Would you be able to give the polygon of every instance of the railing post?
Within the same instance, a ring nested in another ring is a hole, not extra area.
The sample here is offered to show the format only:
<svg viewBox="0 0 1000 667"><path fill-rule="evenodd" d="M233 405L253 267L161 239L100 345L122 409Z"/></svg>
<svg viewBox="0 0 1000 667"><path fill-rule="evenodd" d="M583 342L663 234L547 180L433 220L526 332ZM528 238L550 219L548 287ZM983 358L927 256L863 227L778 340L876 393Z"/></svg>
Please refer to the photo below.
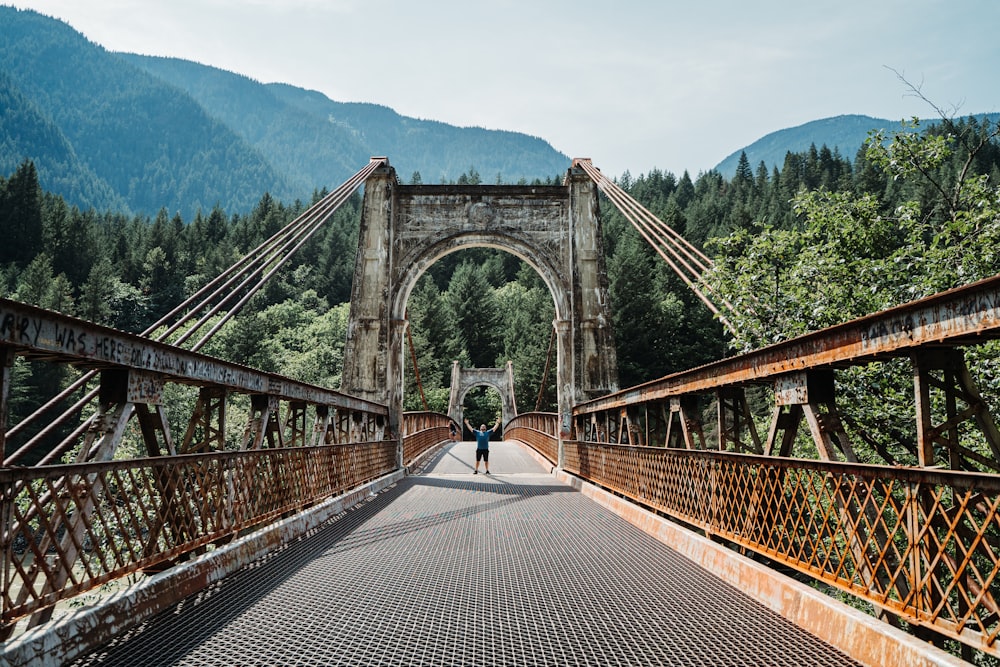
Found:
<svg viewBox="0 0 1000 667"><path fill-rule="evenodd" d="M6 460L6 436L9 406L8 402L13 366L15 355L14 350L8 346L0 346L0 382L0 457L0 461Z"/></svg>
<svg viewBox="0 0 1000 667"><path fill-rule="evenodd" d="M6 640L13 632L16 624L8 621L8 611L10 606L12 582L10 574L12 566L13 533L12 514L12 504L14 500L13 478L7 475L2 475L0 485L0 532L0 575L2 579L0 583L0 641Z"/></svg>
<svg viewBox="0 0 1000 667"><path fill-rule="evenodd" d="M907 584L911 593L911 602L916 616L920 617L927 609L922 580L922 551L926 547L920 543L920 484L916 482L911 482L906 485L906 497L905 520L909 567L907 569Z"/></svg>

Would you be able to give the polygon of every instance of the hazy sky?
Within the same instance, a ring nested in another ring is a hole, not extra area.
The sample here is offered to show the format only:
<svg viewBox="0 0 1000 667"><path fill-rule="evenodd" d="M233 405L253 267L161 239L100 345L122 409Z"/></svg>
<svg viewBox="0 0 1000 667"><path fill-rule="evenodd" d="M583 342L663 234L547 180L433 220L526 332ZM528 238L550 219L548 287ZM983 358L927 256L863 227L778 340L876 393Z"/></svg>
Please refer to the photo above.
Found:
<svg viewBox="0 0 1000 667"><path fill-rule="evenodd" d="M648 173L653 167L694 176L769 132L840 114L863 114L895 120L937 115L896 77L900 72L938 106L960 115L1000 111L1000 0L684 0L379 0L36 0L12 4L62 19L108 50L183 58L243 74L263 82L280 81L322 92L336 101L379 102L405 115L455 124L517 131L541 137L570 157L589 157L608 175Z"/></svg>

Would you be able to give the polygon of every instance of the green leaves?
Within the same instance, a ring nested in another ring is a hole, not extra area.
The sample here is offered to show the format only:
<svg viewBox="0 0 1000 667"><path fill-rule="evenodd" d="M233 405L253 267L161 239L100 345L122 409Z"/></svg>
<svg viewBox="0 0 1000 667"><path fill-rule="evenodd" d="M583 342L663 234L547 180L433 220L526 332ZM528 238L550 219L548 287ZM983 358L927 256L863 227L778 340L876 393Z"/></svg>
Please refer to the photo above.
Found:
<svg viewBox="0 0 1000 667"><path fill-rule="evenodd" d="M880 133L873 134L865 154L869 166L858 170L870 191L801 190L791 202L800 225L786 230L767 226L759 233L738 230L710 244L719 257L708 281L735 306L740 313L730 319L740 334L731 346L742 352L855 318L1000 273L1000 187L985 174L973 174L978 150L994 156L978 165L995 171L997 129L976 130L988 141L957 141L961 133L916 133L916 122L888 140ZM839 401L853 431L869 445L858 450L865 460L916 464L912 403L912 371L905 360L849 369L838 374ZM1000 400L996 379L1000 374L995 354L976 363L984 396L995 406ZM983 356L978 347L967 354ZM973 438L965 446L978 446Z"/></svg>

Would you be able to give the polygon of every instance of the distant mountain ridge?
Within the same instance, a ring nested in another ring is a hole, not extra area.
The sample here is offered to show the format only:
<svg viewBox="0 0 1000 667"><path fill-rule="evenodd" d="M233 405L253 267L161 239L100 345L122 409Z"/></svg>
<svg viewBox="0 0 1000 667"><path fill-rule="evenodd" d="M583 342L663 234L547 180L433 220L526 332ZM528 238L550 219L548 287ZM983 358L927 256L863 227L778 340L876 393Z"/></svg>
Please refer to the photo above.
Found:
<svg viewBox="0 0 1000 667"><path fill-rule="evenodd" d="M548 179L562 174L571 161L542 139L514 132L459 127L404 117L381 105L337 103L317 93L282 84L262 84L249 78L187 61L108 52L63 22L32 11L0 6L0 174L9 176L24 159L34 160L42 186L80 207L151 215L163 208L189 219L218 205L230 212L248 212L266 192L283 201L308 200L315 191L340 185L375 155L387 155L403 180L417 170L426 183L454 180L474 168L485 182Z"/></svg>
<svg viewBox="0 0 1000 667"><path fill-rule="evenodd" d="M782 168L787 152L799 153L808 151L813 144L819 149L824 145L832 151L837 151L841 157L853 161L872 130L896 131L900 129L902 119L895 121L862 115L842 115L813 121L794 127L776 131L768 134L749 145L732 153L716 166L715 170L724 176L731 177L735 174L741 153L746 152L749 163L755 169L763 161L770 172L775 167ZM978 120L1000 121L1000 113L973 114ZM922 127L937 123L941 119L927 119L921 121Z"/></svg>
<svg viewBox="0 0 1000 667"><path fill-rule="evenodd" d="M261 84L243 76L180 59L119 54L124 60L184 90L216 118L240 135L283 171L314 186L330 183L321 178L337 165L349 176L375 155L387 155L402 179L407 179L416 171L427 184L454 179L474 167L487 183L500 176L507 182L558 176L570 166L570 158L558 152L540 138L508 131L456 126L402 116L390 108L377 104L336 102L317 92L279 83Z"/></svg>
<svg viewBox="0 0 1000 667"><path fill-rule="evenodd" d="M35 160L42 186L81 207L153 213L162 208L180 212L189 220L198 209L210 210L216 203L235 211L248 210L265 191L289 198L295 191L287 177L274 168L254 148L208 114L193 98L90 42L66 24L31 11L0 7L0 69L5 96L18 105L10 114L6 108L0 126L0 171L8 175L23 159ZM19 119L28 118L32 113L45 130L28 137Z"/></svg>
<svg viewBox="0 0 1000 667"><path fill-rule="evenodd" d="M319 93L282 83L263 84L251 78L185 60L109 52L63 22L32 11L0 6L0 176L10 175L24 159L33 159L43 188L82 208L151 215L164 208L189 220L217 205L234 214L249 211L265 192L283 201L308 200L316 190L335 188L376 155L386 155L405 182L417 171L425 184L452 181L474 168L483 182L549 179L565 172L571 160L540 138L509 131L457 126L403 116L378 104L336 102ZM727 177L734 175L740 154L745 151L754 170L762 160L769 169L783 166L785 154L825 146L852 160L872 128L899 129L899 122L859 115L847 115L813 121L769 134L728 156L714 169ZM998 113L976 116L1000 121Z"/></svg>

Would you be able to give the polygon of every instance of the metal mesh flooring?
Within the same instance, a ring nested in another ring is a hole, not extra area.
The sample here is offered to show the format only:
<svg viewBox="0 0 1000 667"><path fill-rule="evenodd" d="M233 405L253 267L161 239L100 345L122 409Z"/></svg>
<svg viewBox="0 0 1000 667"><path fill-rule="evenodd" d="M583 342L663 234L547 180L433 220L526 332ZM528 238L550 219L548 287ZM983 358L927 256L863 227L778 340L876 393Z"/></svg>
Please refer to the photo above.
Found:
<svg viewBox="0 0 1000 667"><path fill-rule="evenodd" d="M856 664L842 654L791 624L572 489L557 483L514 444L498 443L491 448L492 476L471 475L474 443L457 443L438 454L423 470L334 519L324 527L140 625L74 664L85 665L752 665L784 666Z"/></svg>

